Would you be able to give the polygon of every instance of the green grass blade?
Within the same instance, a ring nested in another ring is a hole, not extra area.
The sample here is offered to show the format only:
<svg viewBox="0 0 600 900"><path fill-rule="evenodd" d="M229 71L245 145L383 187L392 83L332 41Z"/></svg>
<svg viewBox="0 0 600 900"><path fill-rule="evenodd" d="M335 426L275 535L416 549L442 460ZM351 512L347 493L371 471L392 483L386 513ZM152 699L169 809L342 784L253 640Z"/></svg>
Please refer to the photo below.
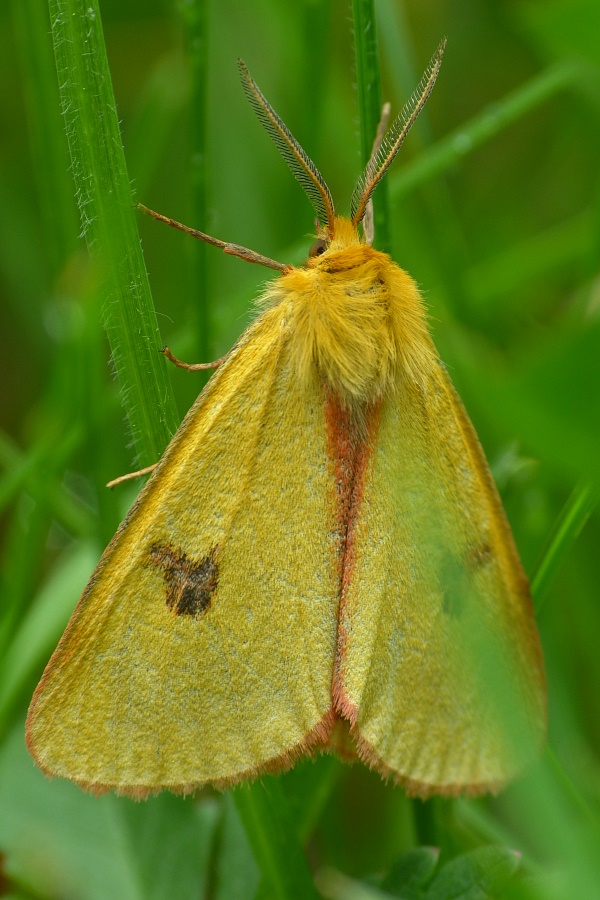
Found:
<svg viewBox="0 0 600 900"><path fill-rule="evenodd" d="M63 125L58 104L58 90L50 34L50 22L46 6L37 0L14 0L13 5L23 72L23 83L26 95L29 128L36 186L44 227L44 242L49 258L52 277L56 277L69 254L74 251L77 233L77 217L71 180L68 170L68 155Z"/></svg>
<svg viewBox="0 0 600 900"><path fill-rule="evenodd" d="M208 189L209 185L207 159L208 115L207 107L208 59L208 8L205 0L194 0L182 6L182 15L187 37L187 56L191 81L191 98L189 112L190 145L189 152L191 207L191 220L196 228L208 232ZM212 357L211 322L208 292L207 262L209 249L207 244L199 241L194 250L194 276L195 298L193 307L194 331L196 338L196 349L199 361L209 361ZM208 373L202 373L201 383L208 381Z"/></svg>
<svg viewBox="0 0 600 900"><path fill-rule="evenodd" d="M139 240L103 37L98 0L49 0L49 5L59 84L76 192L84 235L104 290L104 319L115 365L122 388L122 397L140 463L144 466L157 460L177 425L177 415L164 360L158 352L161 343Z"/></svg>
<svg viewBox="0 0 600 900"><path fill-rule="evenodd" d="M161 181L165 155L173 143L173 136L181 127L181 122L187 108L187 73L179 56L173 55L157 62L156 66L149 75L136 108L132 112L126 135L127 158L129 170L134 180L137 196L142 202L151 200L149 194L155 179Z"/></svg>
<svg viewBox="0 0 600 900"><path fill-rule="evenodd" d="M558 518L546 549L540 561L537 566L531 582L531 589L535 604L537 614L539 614L546 599L548 590L555 575L572 545L585 525L600 498L600 489L597 485L579 484L574 490Z"/></svg>
<svg viewBox="0 0 600 900"><path fill-rule="evenodd" d="M279 782L269 778L268 782L245 785L235 790L233 795L238 813L241 818L267 891L266 895L275 900L309 900L318 896L301 846L289 814L288 807Z"/></svg>
<svg viewBox="0 0 600 900"><path fill-rule="evenodd" d="M9 436L0 430L0 512L4 510L20 490L26 490L36 501L44 490L51 505L53 515L57 522L69 532L78 536L89 536L93 529L91 516L84 504L71 495L65 492L54 470L58 471L71 457L75 450L79 448L82 442L81 428L77 425L64 434L59 441L53 434L52 443L49 449L50 441L39 440L27 454L21 452ZM39 469L45 463L44 482L39 476ZM49 458L53 466L50 474Z"/></svg>
<svg viewBox="0 0 600 900"><path fill-rule="evenodd" d="M552 66L495 104L491 105L480 114L421 154L413 162L390 176L390 189L393 203L425 182L453 166L466 156L561 91L571 88L578 82L584 82L588 73L588 67L580 63L568 62Z"/></svg>
<svg viewBox="0 0 600 900"><path fill-rule="evenodd" d="M353 0L352 5L353 16L357 90L362 166L366 165L370 157L382 109L382 92L374 4L373 0ZM388 187L385 177L374 192L373 199L376 246L385 251L390 251L390 237Z"/></svg>
<svg viewBox="0 0 600 900"><path fill-rule="evenodd" d="M16 634L2 657L3 664L0 691L0 733L3 732L15 701L25 694L32 681L32 675L44 665L63 631L73 608L73 600L81 591L97 558L97 549L87 542L63 555L50 577L35 599L31 607L18 623Z"/></svg>

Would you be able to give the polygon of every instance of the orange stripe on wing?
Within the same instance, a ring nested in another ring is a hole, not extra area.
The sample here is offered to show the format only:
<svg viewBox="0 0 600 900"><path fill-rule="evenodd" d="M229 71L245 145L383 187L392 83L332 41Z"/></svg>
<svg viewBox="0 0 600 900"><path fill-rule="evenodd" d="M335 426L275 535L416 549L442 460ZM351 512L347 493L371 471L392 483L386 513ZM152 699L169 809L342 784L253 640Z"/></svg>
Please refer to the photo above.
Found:
<svg viewBox="0 0 600 900"><path fill-rule="evenodd" d="M343 672L347 657L348 630L351 626L347 609L347 594L355 571L357 526L364 497L366 478L376 445L382 403L381 399L357 409L348 407L330 390L325 395L325 411L328 454L335 482L335 518L336 526L333 539L333 547L338 579L339 600L337 641L332 686L334 709L353 725L359 712L346 695L343 683Z"/></svg>

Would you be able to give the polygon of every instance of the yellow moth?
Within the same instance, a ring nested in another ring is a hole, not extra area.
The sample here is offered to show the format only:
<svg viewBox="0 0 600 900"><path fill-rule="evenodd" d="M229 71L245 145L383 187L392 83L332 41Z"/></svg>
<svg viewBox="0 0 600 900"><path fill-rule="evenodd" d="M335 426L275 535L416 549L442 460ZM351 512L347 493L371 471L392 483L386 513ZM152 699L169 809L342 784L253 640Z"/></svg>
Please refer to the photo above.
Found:
<svg viewBox="0 0 600 900"><path fill-rule="evenodd" d="M409 102L377 146L353 193L350 219L338 217L323 178L240 63L243 84L252 106L313 203L320 224L317 242L304 266L287 266L198 233L228 252L281 270L264 292L260 314L224 359L184 421L98 565L45 672L30 707L27 729L28 748L46 773L67 778L96 793L112 790L139 798L163 789L186 793L208 782L222 787L259 773L287 768L302 754L329 751L360 760L421 796L495 790L520 771L537 753L545 732L545 677L527 581L479 441L429 337L422 301L414 281L385 254L373 249L367 215L371 196L433 88L445 46L441 44Z"/></svg>

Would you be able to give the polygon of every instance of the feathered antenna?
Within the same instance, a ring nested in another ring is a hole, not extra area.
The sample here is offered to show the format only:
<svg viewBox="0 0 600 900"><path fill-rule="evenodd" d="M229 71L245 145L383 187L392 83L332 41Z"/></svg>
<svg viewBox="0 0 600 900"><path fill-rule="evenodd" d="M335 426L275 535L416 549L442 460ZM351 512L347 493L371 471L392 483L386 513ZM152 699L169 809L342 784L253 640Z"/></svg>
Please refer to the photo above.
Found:
<svg viewBox="0 0 600 900"><path fill-rule="evenodd" d="M353 225L357 227L364 217L369 200L373 192L390 165L417 117L424 106L434 86L441 64L446 42L445 37L441 42L431 60L419 84L383 139L377 153L372 157L359 179L352 194L351 207L351 217Z"/></svg>
<svg viewBox="0 0 600 900"><path fill-rule="evenodd" d="M370 163L378 153L387 130L391 108L391 104L386 101L383 105L380 119L369 162ZM374 241L374 218L372 197L370 197L366 205L365 212L362 219L363 230L366 241L371 246Z"/></svg>
<svg viewBox="0 0 600 900"><path fill-rule="evenodd" d="M268 102L252 78L243 60L238 60L242 84L247 97L258 117L279 150L295 177L303 188L315 210L321 226L326 227L328 233L332 235L335 216L333 202L330 192L320 172L281 119Z"/></svg>

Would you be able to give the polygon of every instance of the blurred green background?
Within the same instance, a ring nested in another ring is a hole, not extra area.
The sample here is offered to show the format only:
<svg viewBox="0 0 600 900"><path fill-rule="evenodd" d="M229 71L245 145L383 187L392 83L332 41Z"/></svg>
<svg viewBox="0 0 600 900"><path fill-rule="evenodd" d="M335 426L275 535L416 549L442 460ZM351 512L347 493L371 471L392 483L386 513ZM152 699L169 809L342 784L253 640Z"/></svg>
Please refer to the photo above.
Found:
<svg viewBox="0 0 600 900"><path fill-rule="evenodd" d="M83 242L61 111L47 8L42 0L17 0L0 5L0 331L5 389L1 392L0 479L2 534L0 649L0 893L21 898L308 897L307 863L323 896L597 898L600 894L600 685L597 486L600 439L600 75L598 53L600 6L595 0L432 0L380 0L376 3L384 97L398 110L413 89L442 35L449 40L436 90L388 176L393 256L424 290L436 342L482 439L533 585L549 680L550 744L540 763L496 799L412 801L360 765L349 768L328 757L300 764L292 772L225 795L206 791L185 800L164 794L142 805L111 796L95 799L67 783L48 781L34 767L23 746L23 719L31 693L95 562L135 494L135 485L110 494L105 481L152 460L200 389L201 378L156 364L177 398L177 417L168 398L152 444L128 429L102 326L107 308L104 283ZM314 230L312 208L256 121L239 84L235 59L243 57L260 86L324 175L342 213L361 169L351 3L340 0L202 4L188 0L100 0L104 33L131 185L137 200L202 230L286 262L303 260ZM268 274L137 215L162 342L190 361L214 359L229 348L252 315L252 302ZM116 336L116 361L127 350Z"/></svg>

